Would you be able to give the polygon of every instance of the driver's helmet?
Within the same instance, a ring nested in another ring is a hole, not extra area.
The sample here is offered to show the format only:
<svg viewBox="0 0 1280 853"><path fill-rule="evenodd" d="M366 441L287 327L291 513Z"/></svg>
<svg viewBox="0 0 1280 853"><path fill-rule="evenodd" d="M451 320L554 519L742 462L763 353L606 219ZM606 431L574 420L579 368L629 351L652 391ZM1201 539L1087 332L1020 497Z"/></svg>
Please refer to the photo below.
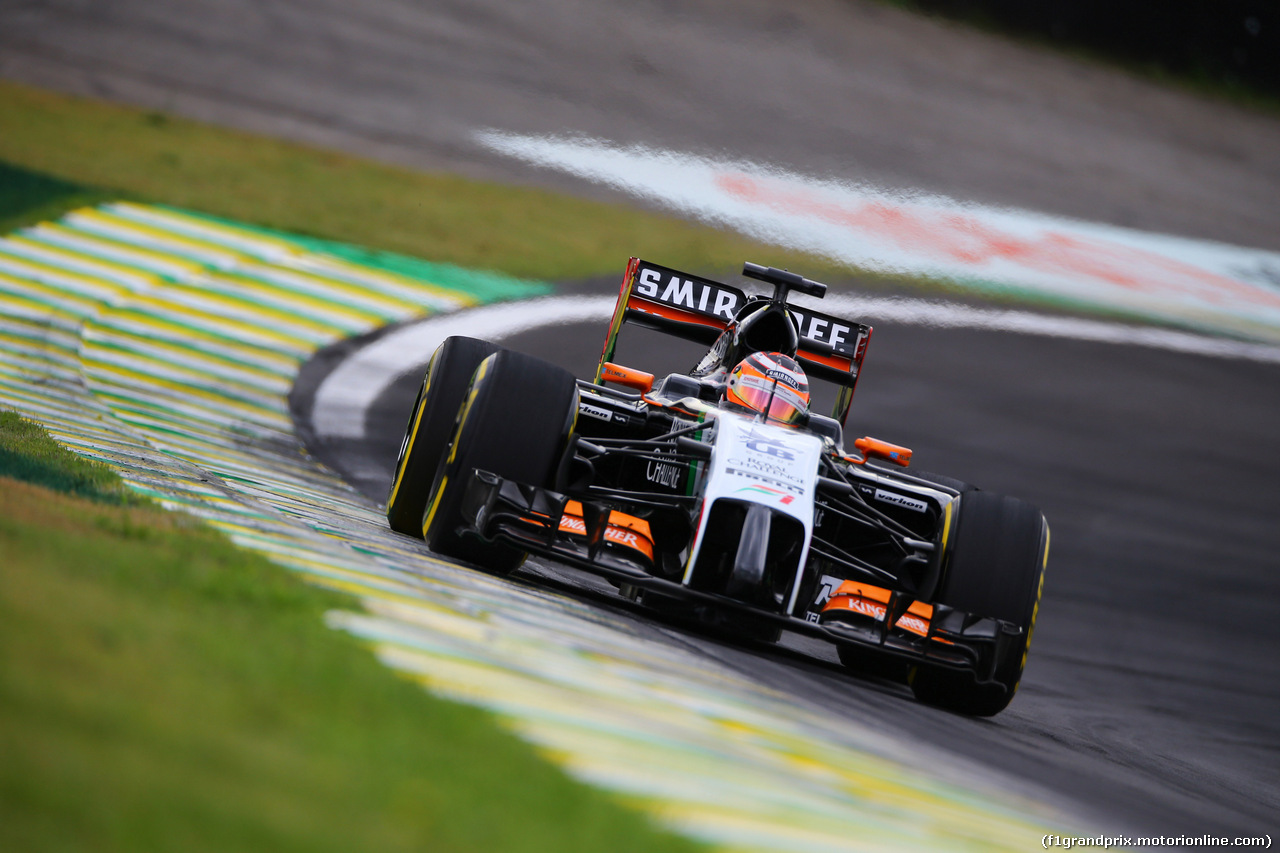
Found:
<svg viewBox="0 0 1280 853"><path fill-rule="evenodd" d="M798 363L787 355L777 352L760 352L751 354L736 365L729 374L724 399L730 406L764 414L768 420L790 425L804 424L807 420L810 395L806 375Z"/></svg>

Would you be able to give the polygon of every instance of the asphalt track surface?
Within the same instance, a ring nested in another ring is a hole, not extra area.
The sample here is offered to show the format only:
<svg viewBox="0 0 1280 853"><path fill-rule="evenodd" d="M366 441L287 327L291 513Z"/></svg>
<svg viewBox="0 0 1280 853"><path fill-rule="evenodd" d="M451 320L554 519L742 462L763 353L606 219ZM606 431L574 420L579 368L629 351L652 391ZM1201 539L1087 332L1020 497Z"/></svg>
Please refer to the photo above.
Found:
<svg viewBox="0 0 1280 853"><path fill-rule="evenodd" d="M850 433L875 435L914 447L917 465L1039 503L1052 523L1053 543L1045 594L1027 676L1011 708L993 720L968 719L919 706L903 685L848 676L822 644L788 643L805 653L743 649L676 631L670 635L693 654L710 654L780 690L804 694L830 712L938 745L1045 790L1066 810L1092 816L1098 832L1241 835L1270 831L1280 810L1280 630L1273 615L1280 591L1277 573L1280 455L1273 438L1280 365L1186 355L1136 347L967 330L879 325L850 419ZM415 369L392 385L368 411L366 440L311 443L313 451L376 501L383 499L420 376ZM588 376L598 356L602 328L585 324L526 332L503 341ZM574 573L539 565L520 574L533 582L564 584L623 619L641 618ZM349 346L342 345L305 368L294 398L297 411L308 411L308 394ZM670 369L684 368L683 355L643 341L629 361Z"/></svg>
<svg viewBox="0 0 1280 853"><path fill-rule="evenodd" d="M519 132L573 132L689 150L728 151L811 173L925 188L962 197L1266 248L1280 248L1280 122L873 5L848 2L636 3L623 8L588 2L260 2L245 0L91 3L10 1L0 5L0 76L126 101L419 166L606 196L609 192L500 159L475 147L470 134L483 126ZM899 686L851 678L818 659L691 639L690 654L714 654L780 689L805 693L834 712L937 744L1012 774L1099 818L1098 831L1244 835L1276 832L1280 793L1280 546L1279 367L1151 350L983 332L878 326L850 427L915 447L919 466L1030 499L1043 507L1055 531L1045 598L1026 682L1010 710L990 722L965 719L916 705ZM396 385L372 410L367 443L315 450L380 501L417 377ZM527 334L506 343L557 360L584 376L597 357L601 328Z"/></svg>
<svg viewBox="0 0 1280 853"><path fill-rule="evenodd" d="M0 77L151 107L426 168L607 196L607 190L485 153L473 138L484 127L523 134L569 133L690 152L752 158L805 174L934 191L971 201L1011 205L1091 220L1263 248L1280 249L1280 119L1171 90L1092 65L861 0L640 0L620 4L588 0L361 0L110 0L6 0L0 4Z"/></svg>

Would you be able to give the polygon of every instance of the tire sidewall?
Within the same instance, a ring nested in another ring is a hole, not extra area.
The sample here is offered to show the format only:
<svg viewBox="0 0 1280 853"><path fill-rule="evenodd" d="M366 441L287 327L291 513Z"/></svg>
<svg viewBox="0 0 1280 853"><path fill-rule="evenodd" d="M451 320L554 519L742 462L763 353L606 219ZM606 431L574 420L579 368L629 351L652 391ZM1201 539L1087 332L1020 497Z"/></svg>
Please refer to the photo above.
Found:
<svg viewBox="0 0 1280 853"><path fill-rule="evenodd" d="M459 508L474 469L482 469L509 480L540 487L551 487L566 443L577 419L577 384L572 375L562 368L521 353L503 350L482 361L460 406L447 450L435 476L421 525L429 547L441 554L476 564L499 575L513 570L524 560L524 554L501 543L489 543L457 531L464 522Z"/></svg>
<svg viewBox="0 0 1280 853"><path fill-rule="evenodd" d="M393 530L421 538L421 521L438 468L447 450L459 407L467 392L477 366L487 357L502 349L491 342L460 336L448 337L436 350L428 363L415 405L407 424L387 501L387 519Z"/></svg>
<svg viewBox="0 0 1280 853"><path fill-rule="evenodd" d="M948 545L944 575L935 601L977 616L997 618L1017 625L1023 631L1020 640L1007 648L995 665L995 685L979 685L971 673L918 665L910 676L913 691L920 700L963 713L987 716L1003 711L1017 691L1023 672L1038 610L1046 567L1049 535L1048 526L1039 508L1015 498L974 490L961 494L955 537Z"/></svg>

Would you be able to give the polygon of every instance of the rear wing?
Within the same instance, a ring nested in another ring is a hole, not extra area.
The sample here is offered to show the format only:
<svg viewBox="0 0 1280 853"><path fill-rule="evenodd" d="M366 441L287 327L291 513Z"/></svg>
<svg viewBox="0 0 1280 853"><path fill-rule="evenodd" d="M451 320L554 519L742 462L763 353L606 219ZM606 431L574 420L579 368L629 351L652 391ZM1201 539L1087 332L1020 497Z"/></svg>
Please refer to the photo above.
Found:
<svg viewBox="0 0 1280 853"><path fill-rule="evenodd" d="M604 365L612 361L622 327L630 323L710 346L727 327L737 312L748 300L747 294L740 289L671 269L632 257L629 262L612 318L595 378L596 383L602 383ZM832 415L842 423L846 419L872 330L870 326L840 319L811 310L788 305L788 309L798 322L800 342L797 359L810 377L834 383L840 387Z"/></svg>

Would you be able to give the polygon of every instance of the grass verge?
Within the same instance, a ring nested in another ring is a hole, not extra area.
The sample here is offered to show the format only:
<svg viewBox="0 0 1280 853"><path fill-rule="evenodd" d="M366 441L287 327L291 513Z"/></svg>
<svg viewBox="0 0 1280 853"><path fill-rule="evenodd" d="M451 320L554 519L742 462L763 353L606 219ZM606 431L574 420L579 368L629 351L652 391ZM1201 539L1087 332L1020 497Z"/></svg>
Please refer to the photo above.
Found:
<svg viewBox="0 0 1280 853"><path fill-rule="evenodd" d="M735 234L672 217L538 190L473 181L451 175L422 173L150 112L0 82L0 160L11 165L8 173L0 175L0 192L7 196L14 168L70 189L53 200L54 206L9 214L9 227L47 217L75 203L77 191L89 198L108 197L165 203L282 230L523 277L562 280L623 273L628 257L639 252L676 268L720 272L737 269L745 258L821 273L838 270L845 279L850 271L815 258L756 243Z"/></svg>
<svg viewBox="0 0 1280 853"><path fill-rule="evenodd" d="M198 851L668 851L700 849L689 841L659 831L603 794L572 781L482 712L435 698L390 672L350 638L323 626L324 611L353 605L349 599L314 587L182 515L167 513L144 501L120 499L122 486L110 470L60 449L37 428L8 412L0 416L0 850Z"/></svg>
<svg viewBox="0 0 1280 853"><path fill-rule="evenodd" d="M0 476L44 486L49 489L112 504L134 505L142 503L140 499L126 487L113 470L106 465L82 458L61 447L38 425L22 418L12 411L0 411Z"/></svg>
<svg viewBox="0 0 1280 853"><path fill-rule="evenodd" d="M23 225L56 218L67 210L111 200L106 193L0 161L0 235Z"/></svg>

